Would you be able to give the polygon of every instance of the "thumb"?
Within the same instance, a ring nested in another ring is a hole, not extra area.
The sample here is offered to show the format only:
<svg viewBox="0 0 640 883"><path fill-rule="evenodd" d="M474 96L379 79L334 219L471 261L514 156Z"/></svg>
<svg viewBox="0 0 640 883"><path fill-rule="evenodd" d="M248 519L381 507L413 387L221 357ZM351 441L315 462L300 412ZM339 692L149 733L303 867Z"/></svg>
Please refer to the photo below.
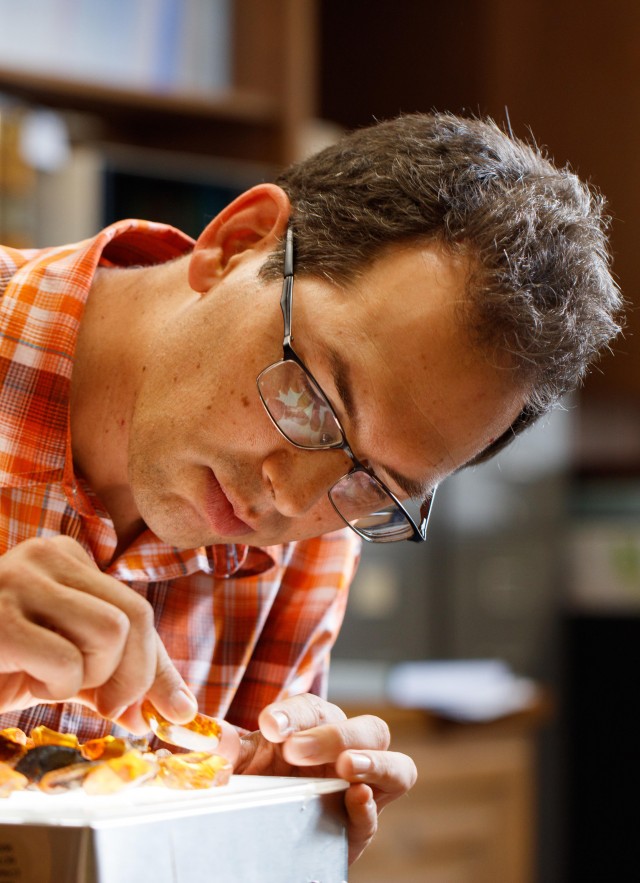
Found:
<svg viewBox="0 0 640 883"><path fill-rule="evenodd" d="M113 716L117 723L135 733L141 735L149 731L149 726L141 712L141 706L144 699L149 699L161 715L173 723L181 724L191 722L198 710L197 700L175 667L158 635L156 644L157 650L157 657L155 678L145 697Z"/></svg>
<svg viewBox="0 0 640 883"><path fill-rule="evenodd" d="M147 697L164 717L174 723L186 723L192 720L198 711L198 702L175 667L159 637L157 641L158 654L157 659L156 678L147 693Z"/></svg>

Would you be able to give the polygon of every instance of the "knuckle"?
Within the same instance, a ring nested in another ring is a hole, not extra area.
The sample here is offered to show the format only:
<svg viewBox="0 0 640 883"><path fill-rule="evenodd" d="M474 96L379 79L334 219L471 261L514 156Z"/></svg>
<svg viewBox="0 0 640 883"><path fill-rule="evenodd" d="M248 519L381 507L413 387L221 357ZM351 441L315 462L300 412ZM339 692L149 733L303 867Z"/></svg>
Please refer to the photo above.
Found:
<svg viewBox="0 0 640 883"><path fill-rule="evenodd" d="M14 592L10 591L2 591L0 594L0 628L7 639L3 639L3 643L7 640L16 635L24 620L22 610L19 601Z"/></svg>
<svg viewBox="0 0 640 883"><path fill-rule="evenodd" d="M78 542L66 534L56 534L55 536L44 538L39 538L49 545L64 551L76 551L79 547Z"/></svg>
<svg viewBox="0 0 640 883"><path fill-rule="evenodd" d="M344 711L336 705L314 694L309 693L299 697L302 705L311 708L315 719L318 725L335 723L339 721L345 721L347 717Z"/></svg>
<svg viewBox="0 0 640 883"><path fill-rule="evenodd" d="M82 656L75 646L69 644L64 648L60 649L50 667L50 672L47 682L47 687L53 698L67 698L77 693L83 684L84 670Z"/></svg>
<svg viewBox="0 0 640 883"><path fill-rule="evenodd" d="M130 621L125 612L115 606L109 605L104 612L102 626L106 638L110 644L116 643L120 644L125 641L130 630Z"/></svg>
<svg viewBox="0 0 640 883"><path fill-rule="evenodd" d="M71 651L62 651L57 654L56 660L52 667L56 675L56 679L82 681L81 673L82 668L82 663L79 651L75 653Z"/></svg>
<svg viewBox="0 0 640 883"><path fill-rule="evenodd" d="M366 722L372 733L378 747L385 750L388 749L391 742L391 736L388 724L384 720L373 715L366 715Z"/></svg>
<svg viewBox="0 0 640 883"><path fill-rule="evenodd" d="M48 570L73 556L77 560L78 550L81 548L76 541L66 535L58 535L50 537L32 537L15 547L5 556L5 560L11 556L11 561L15 564L19 558L21 563L25 558L35 566L43 570Z"/></svg>
<svg viewBox="0 0 640 883"><path fill-rule="evenodd" d="M148 632L154 629L154 612L150 603L132 590L127 600L127 608L128 618L134 628L144 632Z"/></svg>
<svg viewBox="0 0 640 883"><path fill-rule="evenodd" d="M60 555L66 553L69 547L69 543L75 542L68 537L61 535L53 537L34 537L27 541L29 554L34 561L45 564L58 559Z"/></svg>
<svg viewBox="0 0 640 883"><path fill-rule="evenodd" d="M0 586L5 597L10 590L19 592L22 596L29 586L40 584L50 570L56 554L50 540L38 537L30 539L14 547L2 556L0 567Z"/></svg>
<svg viewBox="0 0 640 883"><path fill-rule="evenodd" d="M327 707L327 717L331 720L346 721L347 717L346 713L338 706L334 704L330 703L325 703Z"/></svg>

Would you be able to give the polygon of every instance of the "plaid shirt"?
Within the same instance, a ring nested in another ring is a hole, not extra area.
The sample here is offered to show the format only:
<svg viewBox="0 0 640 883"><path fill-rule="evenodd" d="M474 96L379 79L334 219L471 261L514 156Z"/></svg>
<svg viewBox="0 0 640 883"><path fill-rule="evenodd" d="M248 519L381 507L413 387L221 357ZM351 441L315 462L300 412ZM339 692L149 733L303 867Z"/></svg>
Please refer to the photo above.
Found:
<svg viewBox="0 0 640 883"><path fill-rule="evenodd" d="M69 426L69 394L74 349L82 313L96 267L156 264L190 252L194 241L173 228L148 222L129 220L109 226L96 237L73 245L40 250L0 249L0 554L28 537L66 534L76 539L92 556L100 568L147 598L154 608L156 627L174 663L197 697L202 711L248 729L256 729L259 710L274 700L300 692L324 693L330 651L340 627L360 548L358 538L348 528L319 538L264 548L228 544L178 552L147 530L113 561L117 538L110 517L84 480L74 473ZM0 715L0 727L19 726L27 731L40 722L59 730L77 732L84 739L119 730L76 703L64 703Z"/></svg>

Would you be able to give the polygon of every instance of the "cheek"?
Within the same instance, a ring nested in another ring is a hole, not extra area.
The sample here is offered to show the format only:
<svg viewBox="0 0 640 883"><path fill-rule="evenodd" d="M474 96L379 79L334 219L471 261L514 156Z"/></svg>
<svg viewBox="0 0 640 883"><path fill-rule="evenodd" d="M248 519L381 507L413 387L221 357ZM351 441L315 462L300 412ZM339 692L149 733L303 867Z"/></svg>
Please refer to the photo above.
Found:
<svg viewBox="0 0 640 883"><path fill-rule="evenodd" d="M291 523L289 540L308 539L346 527L345 523L336 513L326 496L325 500L318 503L309 511Z"/></svg>

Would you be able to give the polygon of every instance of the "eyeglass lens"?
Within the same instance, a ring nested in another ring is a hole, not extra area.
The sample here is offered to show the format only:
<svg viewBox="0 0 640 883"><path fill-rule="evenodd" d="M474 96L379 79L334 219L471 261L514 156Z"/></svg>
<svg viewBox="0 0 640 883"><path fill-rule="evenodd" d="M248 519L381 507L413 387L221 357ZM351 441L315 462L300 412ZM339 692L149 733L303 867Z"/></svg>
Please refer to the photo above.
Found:
<svg viewBox="0 0 640 883"><path fill-rule="evenodd" d="M264 403L272 419L287 439L295 445L307 448L328 448L341 446L343 439L343 434L330 405L321 391L308 374L293 360L285 360L270 366L258 376L258 388Z"/></svg>
<svg viewBox="0 0 640 883"><path fill-rule="evenodd" d="M301 448L324 450L343 447L344 435L330 404L318 386L304 369L294 360L283 360L268 367L258 376L258 388L263 402L271 418L282 434L293 444ZM376 478L359 466L333 484L329 494L330 500L338 513L360 532L373 539L403 540L414 532L405 515Z"/></svg>

